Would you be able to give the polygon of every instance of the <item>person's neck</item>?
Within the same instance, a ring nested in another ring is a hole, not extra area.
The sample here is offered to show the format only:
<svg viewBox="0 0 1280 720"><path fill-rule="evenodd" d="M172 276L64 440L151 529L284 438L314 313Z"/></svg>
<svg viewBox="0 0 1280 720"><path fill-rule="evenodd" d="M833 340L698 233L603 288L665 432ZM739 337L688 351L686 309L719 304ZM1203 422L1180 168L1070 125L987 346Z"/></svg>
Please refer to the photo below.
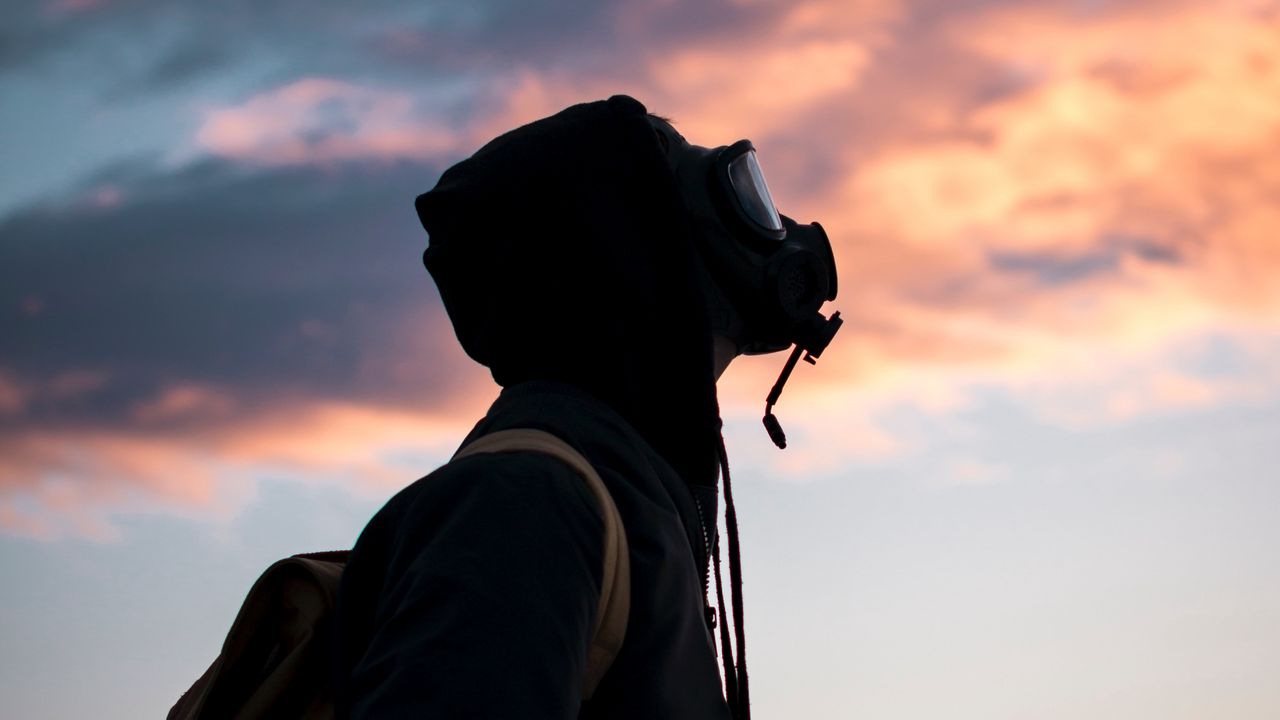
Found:
<svg viewBox="0 0 1280 720"><path fill-rule="evenodd" d="M714 375L717 381L718 381L733 359L739 354L735 343L724 337L717 335L713 335L713 349Z"/></svg>

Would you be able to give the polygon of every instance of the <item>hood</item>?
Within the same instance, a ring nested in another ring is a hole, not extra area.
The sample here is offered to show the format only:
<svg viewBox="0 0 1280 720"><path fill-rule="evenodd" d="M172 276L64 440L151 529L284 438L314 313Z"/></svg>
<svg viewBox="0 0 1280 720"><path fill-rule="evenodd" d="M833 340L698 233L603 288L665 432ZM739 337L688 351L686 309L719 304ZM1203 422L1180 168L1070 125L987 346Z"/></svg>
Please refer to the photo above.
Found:
<svg viewBox="0 0 1280 720"><path fill-rule="evenodd" d="M496 382L506 388L532 379L570 382L604 401L627 420L688 484L715 485L720 422L713 369L711 335L690 218L642 103L620 94L603 101L579 104L501 135L445 172L433 189L417 198L416 208L430 241L422 259L436 284L461 345L471 358L489 368Z"/></svg>

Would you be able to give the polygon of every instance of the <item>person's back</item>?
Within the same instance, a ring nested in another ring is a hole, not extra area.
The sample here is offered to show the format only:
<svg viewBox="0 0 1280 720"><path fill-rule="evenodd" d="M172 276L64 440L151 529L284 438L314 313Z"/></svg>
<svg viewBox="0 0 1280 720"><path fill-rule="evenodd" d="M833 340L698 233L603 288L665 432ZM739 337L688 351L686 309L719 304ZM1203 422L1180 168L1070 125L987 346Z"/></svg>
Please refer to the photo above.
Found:
<svg viewBox="0 0 1280 720"><path fill-rule="evenodd" d="M602 523L596 503L575 473L555 459L526 453L480 456L458 461L412 485L389 503L364 532L347 571L343 600L345 646L359 649L346 691L354 717L492 717L727 718L715 656L704 620L702 571L707 557L694 499L676 473L607 405L566 383L532 381L507 388L466 441L495 430L531 427L554 433L583 453L602 476L621 514L631 550L631 607L625 643L608 673L578 716L587 644L601 587ZM353 613L367 620L363 627L348 619Z"/></svg>
<svg viewBox="0 0 1280 720"><path fill-rule="evenodd" d="M725 299L706 290L711 273L698 251L698 219L690 213L666 139L638 101L620 96L579 106L503 135L448 171L417 206L431 242L424 256L465 351L491 371L504 391L462 444L504 428L534 428L552 433L579 451L600 474L620 512L630 548L631 604L624 643L596 691L583 702L583 671L601 584L603 552L601 510L574 470L553 458L532 453L503 453L458 459L402 491L379 512L361 535L344 574L335 632L339 714L353 717L728 718L731 704L747 717L745 661L726 663L729 703L722 691L707 595L716 553L717 474L725 459L714 383L727 358L716 361L712 336L730 337L733 350L772 352L776 338L745 345L715 313ZM834 291L834 263L829 261L831 282L818 288L809 315ZM814 352L830 341L830 327Z"/></svg>

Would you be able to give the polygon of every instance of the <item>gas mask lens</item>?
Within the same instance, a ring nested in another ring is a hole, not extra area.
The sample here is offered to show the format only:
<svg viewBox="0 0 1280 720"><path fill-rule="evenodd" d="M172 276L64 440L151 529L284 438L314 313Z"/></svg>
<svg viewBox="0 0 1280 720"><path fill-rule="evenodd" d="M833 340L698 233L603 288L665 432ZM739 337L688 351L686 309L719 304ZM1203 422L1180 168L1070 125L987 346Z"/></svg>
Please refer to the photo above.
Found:
<svg viewBox="0 0 1280 720"><path fill-rule="evenodd" d="M749 218L761 226L771 231L781 231L783 226L760 167L754 150L749 150L731 161L728 166L728 174L730 182L740 205Z"/></svg>

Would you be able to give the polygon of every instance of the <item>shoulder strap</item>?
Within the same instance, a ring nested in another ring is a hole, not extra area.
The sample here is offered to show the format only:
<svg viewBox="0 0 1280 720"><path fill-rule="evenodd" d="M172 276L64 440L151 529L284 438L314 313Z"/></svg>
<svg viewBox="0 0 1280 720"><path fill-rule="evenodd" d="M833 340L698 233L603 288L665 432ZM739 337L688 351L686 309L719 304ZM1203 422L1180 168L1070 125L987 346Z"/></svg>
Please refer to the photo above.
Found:
<svg viewBox="0 0 1280 720"><path fill-rule="evenodd" d="M625 636L630 604L630 571L627 539L620 515L608 490L597 472L581 454L561 439L547 432L534 429L508 429L484 435L457 452L453 459L486 452L540 452L560 459L581 475L598 501L604 521L604 569L598 609L588 654L583 699L589 699L616 656Z"/></svg>

